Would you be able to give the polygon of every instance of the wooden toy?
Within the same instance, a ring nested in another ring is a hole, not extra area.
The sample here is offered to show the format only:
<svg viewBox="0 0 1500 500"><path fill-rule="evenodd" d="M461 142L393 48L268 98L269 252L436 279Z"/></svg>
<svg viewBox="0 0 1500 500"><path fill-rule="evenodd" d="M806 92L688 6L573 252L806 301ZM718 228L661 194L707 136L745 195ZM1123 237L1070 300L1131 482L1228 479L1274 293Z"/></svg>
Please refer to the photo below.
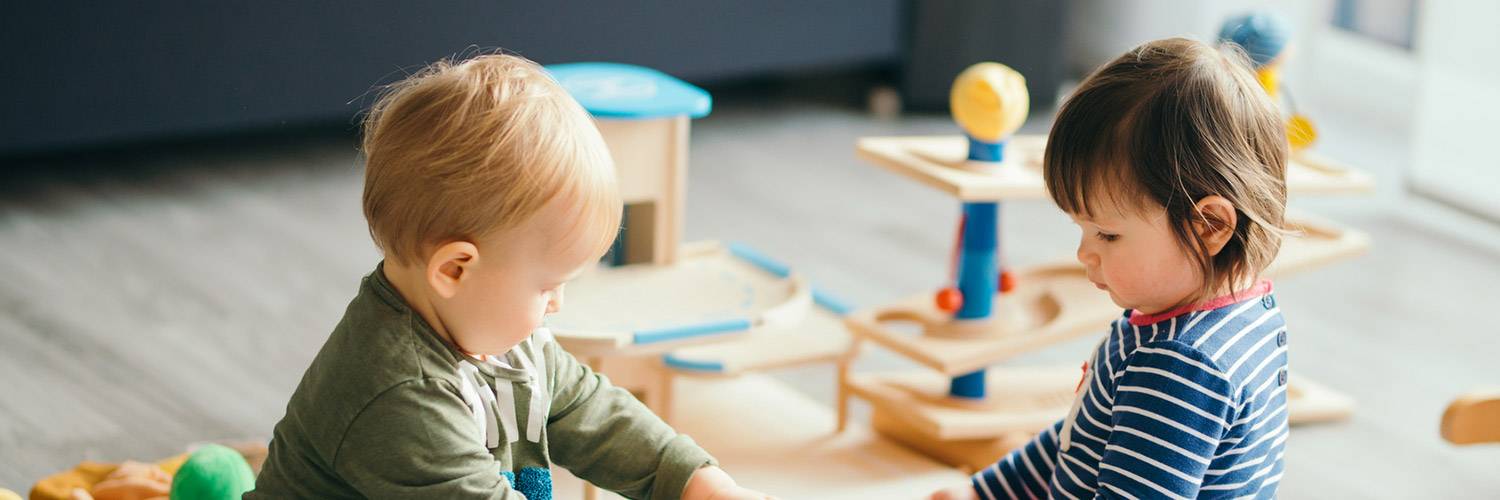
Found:
<svg viewBox="0 0 1500 500"><path fill-rule="evenodd" d="M1281 16L1269 11L1256 11L1231 17L1222 24L1218 39L1223 43L1232 43L1243 49L1254 67L1258 81L1270 97L1278 102L1285 100L1290 112L1286 122L1287 136L1294 154L1299 154L1313 144L1317 137L1316 128L1308 117L1298 112L1295 102L1281 84L1281 76L1290 52L1290 26Z"/></svg>
<svg viewBox="0 0 1500 500"><path fill-rule="evenodd" d="M861 398L871 404L875 431L946 463L971 471L991 464L1008 450L1067 413L1080 375L1079 367L997 367L993 365L1050 345L1103 331L1121 311L1086 279L1082 266L1072 260L1001 271L996 227L1000 201L1045 199L1047 195L1041 171L1045 136L1009 136L1010 128L996 135L994 127L974 126L1003 120L1015 97L972 98L974 81L967 70L955 83L953 113L968 136L860 138L855 146L859 158L957 198L964 210L955 265L956 286L942 288L937 294L920 293L895 303L855 310L844 321L855 341L840 362L838 419L848 418L847 397ZM1274 278L1304 271L1360 254L1370 245L1365 234L1299 214L1287 223L1302 234L1286 240L1278 257L1265 274ZM1371 191L1373 182L1366 174L1307 154L1289 163L1287 181L1290 194L1351 194ZM1298 376L1289 389L1291 421L1303 423L1344 419L1352 412L1353 400ZM866 341L890 350L933 371L923 373L851 374L849 367ZM989 84L988 91L1009 87Z"/></svg>
<svg viewBox="0 0 1500 500"><path fill-rule="evenodd" d="M739 253L713 243L683 247L681 235L690 119L709 114L712 99L705 91L659 72L638 66L607 63L575 63L547 66L548 71L595 117L616 165L622 196L626 205L622 234L609 260L616 266L596 269L569 285L569 307L548 322L561 345L583 358L656 354L677 347L799 321L811 302L810 289L802 279L789 273L775 276L754 271L750 252Z"/></svg>
<svg viewBox="0 0 1500 500"><path fill-rule="evenodd" d="M660 72L635 66L603 63L578 63L547 66L548 70L595 117L616 164L622 196L627 205L623 233L607 267L594 268L569 286L568 307L547 321L563 347L609 373L617 382L636 381L638 395L644 395L649 387L670 387L659 373L664 366L683 373L727 375L749 370L827 359L844 351L848 340L841 328L826 328L831 334L801 341L798 349L783 348L817 302L825 327L847 308L825 293L815 291L806 280L785 265L742 244L695 243L686 245L681 242L689 121L709 113L712 101L706 92ZM673 354L665 361L647 358L695 345L734 342L721 348L705 347ZM665 412L660 399L647 396L654 409ZM767 332L766 340L752 338Z"/></svg>
<svg viewBox="0 0 1500 500"><path fill-rule="evenodd" d="M802 277L790 273L774 274L759 265L758 255L744 246L725 246L710 242L684 246L676 263L661 265L635 265L596 268L569 285L566 309L547 320L562 344L572 353L582 357L659 354L676 347L709 341L719 341L757 329L779 330L796 326L812 305L811 288Z"/></svg>
<svg viewBox="0 0 1500 500"><path fill-rule="evenodd" d="M805 350L800 339L791 339L815 303L833 303L784 265L743 245L682 244L682 231L690 119L707 115L712 101L706 92L662 73L637 66L601 63L577 63L548 66L548 70L595 118L615 163L625 208L622 233L607 260L612 266L595 268L569 285L567 307L547 320L559 344L634 394L665 420L672 418L674 374L681 373L733 374L748 369L827 359L843 350L848 338L838 327L808 343L816 346ZM663 354L688 347L723 342L737 342L720 350L686 350L663 359ZM596 498L598 490L586 487L584 498ZM819 313L823 324L836 322L825 313Z"/></svg>
<svg viewBox="0 0 1500 500"><path fill-rule="evenodd" d="M96 500L130 500L160 498L165 498L169 495L173 476L152 464L130 461L126 461L88 492L89 498ZM80 492L74 492L75 497L82 496Z"/></svg>
<svg viewBox="0 0 1500 500"><path fill-rule="evenodd" d="M673 409L675 427L709 450L741 485L789 499L858 500L877 498L923 498L933 490L967 481L963 473L912 451L903 445L877 438L868 426L855 422L843 433L833 434L833 418L827 406L767 376L753 373L735 377L681 377L678 389L679 401ZM555 488L555 498L578 498L582 483L560 472Z"/></svg>
<svg viewBox="0 0 1500 500"><path fill-rule="evenodd" d="M1440 435L1450 443L1461 445L1481 443L1500 443L1500 390L1471 392L1455 400L1448 406L1441 419Z"/></svg>
<svg viewBox="0 0 1500 500"><path fill-rule="evenodd" d="M707 92L663 73L639 66L609 63L568 63L545 67L570 94L593 115L615 163L621 194L626 206L626 228L615 264L645 263L668 264L676 261L681 243L690 129L690 119L705 117L711 110L712 100Z"/></svg>

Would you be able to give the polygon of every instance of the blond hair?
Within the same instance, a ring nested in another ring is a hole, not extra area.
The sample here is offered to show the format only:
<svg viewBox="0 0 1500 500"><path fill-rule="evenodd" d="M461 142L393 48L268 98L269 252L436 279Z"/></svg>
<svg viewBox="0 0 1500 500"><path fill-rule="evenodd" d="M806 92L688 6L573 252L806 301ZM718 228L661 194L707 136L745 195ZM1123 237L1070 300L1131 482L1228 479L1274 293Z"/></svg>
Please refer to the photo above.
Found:
<svg viewBox="0 0 1500 500"><path fill-rule="evenodd" d="M362 205L372 238L388 258L404 264L418 264L434 246L453 241L476 241L522 224L559 194L576 201L587 227L594 228L595 246L601 255L617 234L622 208L609 151L587 112L539 65L517 56L490 53L460 62L442 60L387 88L364 120L363 150L367 161Z"/></svg>
<svg viewBox="0 0 1500 500"><path fill-rule="evenodd" d="M1280 112L1256 81L1242 52L1220 50L1182 37L1147 42L1094 71L1062 106L1051 130L1044 157L1044 175L1051 198L1067 213L1092 215L1102 199L1110 199L1120 208L1138 211L1153 205L1163 207L1179 245L1194 259L1204 278L1203 286L1190 300L1197 303L1219 290L1258 277L1277 255L1282 239L1286 198L1285 180L1288 145ZM1192 223L1196 221L1218 228L1226 224L1196 210L1195 203L1212 194L1226 198L1236 209L1236 221L1229 242L1212 257Z"/></svg>

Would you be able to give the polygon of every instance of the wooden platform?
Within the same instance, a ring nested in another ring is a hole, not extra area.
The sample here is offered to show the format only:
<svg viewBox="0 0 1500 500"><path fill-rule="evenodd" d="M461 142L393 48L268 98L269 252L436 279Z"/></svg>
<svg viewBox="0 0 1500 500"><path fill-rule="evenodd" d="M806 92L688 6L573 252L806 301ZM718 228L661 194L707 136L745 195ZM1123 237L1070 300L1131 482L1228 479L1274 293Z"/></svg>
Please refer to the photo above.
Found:
<svg viewBox="0 0 1500 500"><path fill-rule="evenodd" d="M858 424L839 434L834 434L832 410L763 375L751 374L733 378L684 378L679 380L675 427L709 451L740 484L784 499L860 500L874 498L922 498L940 488L967 482L967 475L877 436L868 428ZM582 483L559 468L554 468L556 498L581 498Z"/></svg>
<svg viewBox="0 0 1500 500"><path fill-rule="evenodd" d="M1043 198L1047 196L1041 170L1045 135L1016 135L1006 144L1004 163L992 172L980 173L956 167L964 163L969 145L963 136L924 136L868 137L859 139L855 148L859 157L886 169L947 193L962 201L992 201ZM1289 161L1287 176L1289 194L1353 194L1371 192L1374 183L1369 176L1359 171L1343 167L1307 153Z"/></svg>
<svg viewBox="0 0 1500 500"><path fill-rule="evenodd" d="M1086 278L1082 267L1076 264L1056 264L1013 269L1018 285L1011 293L997 295L995 302L995 318L975 327L991 330L992 334L957 335L931 334L953 322L951 316L937 309L931 293L918 294L898 303L881 307L862 309L850 314L845 320L851 334L875 343L949 376L962 374L1003 361L1011 357L1102 330L1119 312L1107 295L1097 290ZM918 332L902 331L902 322L915 328Z"/></svg>
<svg viewBox="0 0 1500 500"><path fill-rule="evenodd" d="M643 264L596 268L568 285L567 307L547 320L559 343L580 358L656 354L689 345L718 341L766 330L783 330L801 321L813 303L810 286L799 276L790 272L774 273L713 241L684 245L679 261L665 265Z"/></svg>
<svg viewBox="0 0 1500 500"><path fill-rule="evenodd" d="M996 317L991 322L992 335L973 335L964 337L942 333L952 321L948 315L937 310L930 293L918 294L896 304L859 310L849 315L846 322L852 334L898 353L948 376L964 374L1049 345L1102 331L1122 310L1086 280L1081 265L1071 263L1016 269L1018 286L1012 293L996 296ZM1369 238L1363 233L1310 218L1289 221L1289 225L1301 229L1304 235L1285 239L1279 256L1264 274L1271 278L1279 278L1359 255L1369 247ZM900 329L903 322L916 327L918 333Z"/></svg>

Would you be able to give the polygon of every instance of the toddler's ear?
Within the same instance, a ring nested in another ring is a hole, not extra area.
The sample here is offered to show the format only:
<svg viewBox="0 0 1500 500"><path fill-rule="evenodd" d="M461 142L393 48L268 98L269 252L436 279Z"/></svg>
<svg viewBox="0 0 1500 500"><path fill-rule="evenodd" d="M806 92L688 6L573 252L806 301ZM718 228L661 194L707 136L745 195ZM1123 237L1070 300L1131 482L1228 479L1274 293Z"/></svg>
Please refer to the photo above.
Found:
<svg viewBox="0 0 1500 500"><path fill-rule="evenodd" d="M1210 256L1217 255L1232 238L1237 222L1237 216L1234 206L1229 200L1217 195L1210 195L1201 199L1195 204L1195 208L1200 217L1194 218L1193 225Z"/></svg>
<svg viewBox="0 0 1500 500"><path fill-rule="evenodd" d="M461 282L471 276L473 266L477 263L479 256L478 248L472 243L465 241L454 241L439 246L433 253L427 263L425 275L429 285L438 296L446 299L451 298L456 294Z"/></svg>

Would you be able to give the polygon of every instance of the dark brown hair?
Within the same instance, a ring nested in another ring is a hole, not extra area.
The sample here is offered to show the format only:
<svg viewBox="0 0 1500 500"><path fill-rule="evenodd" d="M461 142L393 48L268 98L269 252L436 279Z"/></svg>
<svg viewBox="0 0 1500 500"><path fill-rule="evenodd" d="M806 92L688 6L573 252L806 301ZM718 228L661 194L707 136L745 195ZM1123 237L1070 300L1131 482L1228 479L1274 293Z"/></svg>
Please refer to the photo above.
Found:
<svg viewBox="0 0 1500 500"><path fill-rule="evenodd" d="M1044 176L1051 198L1065 212L1092 216L1107 199L1117 208L1137 212L1157 206L1163 207L1179 243L1200 267L1205 283L1192 302L1203 300L1224 287L1258 276L1276 256L1284 233L1285 179L1288 145L1280 112L1254 78L1244 54L1179 37L1144 43L1094 71L1062 106L1051 130L1044 157ZM1226 223L1194 209L1198 201L1215 194L1232 202L1237 216L1230 241L1212 257L1193 225L1196 221L1212 226Z"/></svg>

